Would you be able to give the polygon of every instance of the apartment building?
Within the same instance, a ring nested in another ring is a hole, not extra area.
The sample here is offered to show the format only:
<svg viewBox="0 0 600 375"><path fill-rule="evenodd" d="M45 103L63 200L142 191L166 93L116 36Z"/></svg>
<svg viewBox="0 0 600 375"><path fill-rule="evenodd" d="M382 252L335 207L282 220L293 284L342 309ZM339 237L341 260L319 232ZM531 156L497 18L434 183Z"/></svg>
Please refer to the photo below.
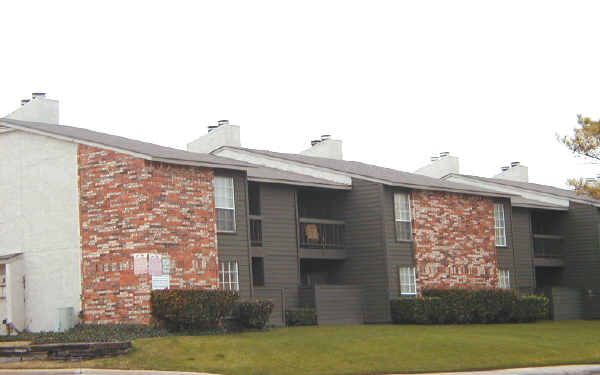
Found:
<svg viewBox="0 0 600 375"><path fill-rule="evenodd" d="M240 127L222 121L189 145L185 151L58 124L58 103L38 93L20 108L0 121L0 191L6 204L0 206L0 273L5 272L5 298L0 300L0 312L14 328L37 331L66 329L75 322L148 322L150 315L149 295L154 288L221 288L238 290L243 297L257 296L274 299L276 306L271 323L284 324L285 309L308 307L316 308L320 325L390 322L389 300L401 296L415 296L425 287L466 287L511 288L527 294L541 288L554 287L556 305L568 307L557 311L555 317L581 317L586 309L583 297L573 291L596 290L598 243L598 201L581 197L569 191L507 179L521 170L516 164L503 177L488 179L458 174L458 160L446 153L414 174L343 159L342 142L325 135L300 154L282 153L241 147Z"/></svg>

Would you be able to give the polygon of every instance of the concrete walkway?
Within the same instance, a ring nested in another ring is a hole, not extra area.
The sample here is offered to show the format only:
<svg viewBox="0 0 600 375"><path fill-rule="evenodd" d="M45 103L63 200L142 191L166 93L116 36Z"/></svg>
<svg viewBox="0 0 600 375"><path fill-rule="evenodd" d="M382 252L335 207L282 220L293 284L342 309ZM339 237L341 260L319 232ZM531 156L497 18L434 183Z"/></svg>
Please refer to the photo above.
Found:
<svg viewBox="0 0 600 375"><path fill-rule="evenodd" d="M570 365L566 366L539 367L497 370L466 372L420 374L423 375L522 375L600 375L600 365ZM0 369L0 374L43 375L73 375L77 374L94 375L194 375L217 375L208 373L188 372L153 371L135 370L114 370L92 369L51 369L29 370L7 369Z"/></svg>

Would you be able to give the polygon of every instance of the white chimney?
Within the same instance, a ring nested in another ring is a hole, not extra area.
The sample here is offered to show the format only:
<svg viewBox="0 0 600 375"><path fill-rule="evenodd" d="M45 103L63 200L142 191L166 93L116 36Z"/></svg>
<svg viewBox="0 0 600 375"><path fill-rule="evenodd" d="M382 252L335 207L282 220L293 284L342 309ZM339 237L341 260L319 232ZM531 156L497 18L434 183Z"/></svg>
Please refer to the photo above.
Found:
<svg viewBox="0 0 600 375"><path fill-rule="evenodd" d="M414 173L423 175L428 176L434 178L441 178L447 175L452 173L457 174L459 173L459 161L458 157L449 155L449 152L442 152L439 156L435 156L431 157L431 163L415 171Z"/></svg>
<svg viewBox="0 0 600 375"><path fill-rule="evenodd" d="M25 99L21 100L21 107L6 116L6 118L25 121L50 123L55 124L59 124L59 103L57 100L47 99L45 93L32 93L32 99Z"/></svg>
<svg viewBox="0 0 600 375"><path fill-rule="evenodd" d="M322 135L320 139L311 141L311 147L301 152L302 155L319 157L342 160L343 159L342 146L342 141L340 140L332 139L330 135Z"/></svg>
<svg viewBox="0 0 600 375"><path fill-rule="evenodd" d="M228 120L220 120L216 126L214 125L208 126L208 133L200 137L187 145L187 150L193 152L204 153L208 153L220 147L224 146L241 147L240 132L240 127L236 125L231 125Z"/></svg>
<svg viewBox="0 0 600 375"><path fill-rule="evenodd" d="M510 167L501 167L501 173L494 176L496 178L514 181L524 182L528 182L528 168L520 164L520 162L512 162Z"/></svg>

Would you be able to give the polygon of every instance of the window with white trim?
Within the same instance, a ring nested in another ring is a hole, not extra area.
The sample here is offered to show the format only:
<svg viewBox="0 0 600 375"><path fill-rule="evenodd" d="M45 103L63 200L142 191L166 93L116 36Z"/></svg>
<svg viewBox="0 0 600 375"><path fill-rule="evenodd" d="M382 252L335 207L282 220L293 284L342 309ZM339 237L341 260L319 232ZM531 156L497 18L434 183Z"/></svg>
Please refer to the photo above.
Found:
<svg viewBox="0 0 600 375"><path fill-rule="evenodd" d="M399 271L400 289L401 295L416 295L416 272L415 267L399 267Z"/></svg>
<svg viewBox="0 0 600 375"><path fill-rule="evenodd" d="M238 261L222 261L220 264L220 285L221 289L228 290L232 290L239 291L239 282Z"/></svg>
<svg viewBox="0 0 600 375"><path fill-rule="evenodd" d="M506 239L505 219L504 212L504 205L501 203L495 203L494 206L494 211L495 233L495 242L496 246L507 246Z"/></svg>
<svg viewBox="0 0 600 375"><path fill-rule="evenodd" d="M396 230L396 240L412 240L412 226L410 197L408 193L394 193L394 207Z"/></svg>
<svg viewBox="0 0 600 375"><path fill-rule="evenodd" d="M217 230L220 232L235 232L236 229L235 224L235 214L234 191L233 177L216 176L214 181L215 193L215 203L217 215Z"/></svg>
<svg viewBox="0 0 600 375"><path fill-rule="evenodd" d="M503 289L510 289L510 270L506 269L499 269L499 287Z"/></svg>

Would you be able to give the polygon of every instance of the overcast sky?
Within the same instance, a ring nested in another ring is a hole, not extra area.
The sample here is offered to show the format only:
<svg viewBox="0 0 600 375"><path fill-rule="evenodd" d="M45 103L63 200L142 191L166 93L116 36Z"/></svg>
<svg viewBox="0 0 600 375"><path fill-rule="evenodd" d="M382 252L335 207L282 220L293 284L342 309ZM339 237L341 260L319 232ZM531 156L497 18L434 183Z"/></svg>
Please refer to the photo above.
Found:
<svg viewBox="0 0 600 375"><path fill-rule="evenodd" d="M491 176L514 160L529 167L530 181L564 187L567 177L595 177L600 168L576 158L555 140L555 133L569 133L576 125L577 113L600 119L600 28L598 24L600 2L492 1L247 1L137 1L66 2L30 1L1 1L0 115L12 112L33 91L47 92L49 97L60 100L62 123L180 148L206 132L206 126L222 118L241 126L242 146L297 153L323 133L343 140L344 157L411 172L428 162L430 156L446 150L460 158L461 173Z"/></svg>

